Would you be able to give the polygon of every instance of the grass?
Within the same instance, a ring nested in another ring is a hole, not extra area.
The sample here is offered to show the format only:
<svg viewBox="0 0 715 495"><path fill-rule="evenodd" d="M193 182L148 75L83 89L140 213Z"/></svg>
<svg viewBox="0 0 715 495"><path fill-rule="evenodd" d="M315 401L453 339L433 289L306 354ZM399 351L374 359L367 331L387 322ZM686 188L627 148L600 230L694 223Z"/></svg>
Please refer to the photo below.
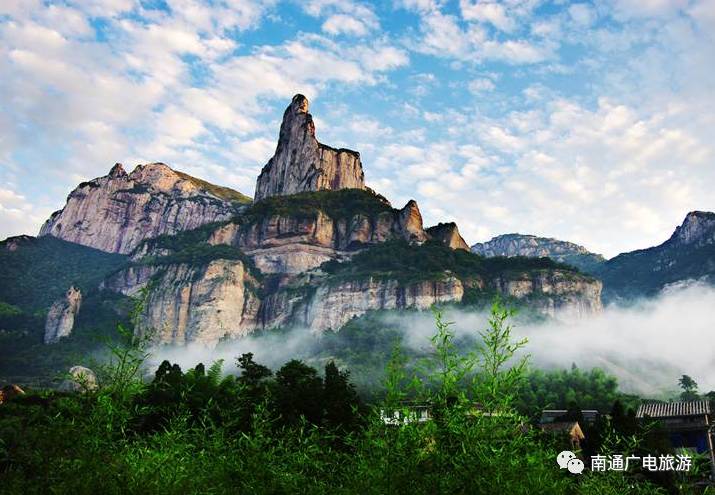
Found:
<svg viewBox="0 0 715 495"><path fill-rule="evenodd" d="M237 191L230 188L216 185L189 175L183 172L175 171L175 173L183 179L190 181L198 187L210 193L218 198L243 204L251 204L253 199Z"/></svg>

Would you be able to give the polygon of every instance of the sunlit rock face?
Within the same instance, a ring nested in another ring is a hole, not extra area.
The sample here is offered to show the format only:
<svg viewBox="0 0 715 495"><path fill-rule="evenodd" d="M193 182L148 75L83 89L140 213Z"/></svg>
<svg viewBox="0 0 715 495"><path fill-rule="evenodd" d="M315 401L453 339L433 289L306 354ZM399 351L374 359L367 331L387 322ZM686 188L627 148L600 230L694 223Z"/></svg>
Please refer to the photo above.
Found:
<svg viewBox="0 0 715 495"><path fill-rule="evenodd" d="M371 278L364 280L346 281L339 284L327 284L319 287L309 305L306 315L306 324L315 332L322 332L328 330L338 330L354 317L358 317L372 310L398 309L428 309L434 304L461 301L464 291L461 281L453 277L449 277L444 280L424 281L404 285L395 280L379 280Z"/></svg>
<svg viewBox="0 0 715 495"><path fill-rule="evenodd" d="M257 285L240 260L214 260L203 266L193 266L185 263L166 266L156 278L146 302L139 326L139 334L150 334L154 342L175 344L199 343L211 346L223 338L236 338L244 336L256 329L256 323L260 302L256 294ZM124 290L133 291L128 285Z"/></svg>
<svg viewBox="0 0 715 495"><path fill-rule="evenodd" d="M172 169L163 163L153 163L138 166L128 175L121 164L116 164L107 175L81 184L71 192L63 209L53 213L40 230L40 235L51 235L62 239L109 252L126 254L132 251L142 240L195 228L207 223L231 218L249 199L230 189L215 186Z"/></svg>
<svg viewBox="0 0 715 495"><path fill-rule="evenodd" d="M263 168L257 180L255 196L255 201L277 195L288 195L302 192L328 189L333 190L348 188L365 189L364 176L359 153L345 149L336 149L318 142L315 136L315 126L309 110L308 100L302 95L296 95L284 113L275 154Z"/></svg>
<svg viewBox="0 0 715 495"><path fill-rule="evenodd" d="M601 281L594 278L571 272L559 270L543 270L545 271L522 273L517 272L497 277L492 283L497 292L505 296L528 301L530 307L547 316L559 316L564 319L580 318L599 313L603 310L601 299L602 285Z"/></svg>
<svg viewBox="0 0 715 495"><path fill-rule="evenodd" d="M75 318L79 312L82 300L82 295L79 289L74 287L70 287L64 297L54 302L50 308L46 319L44 341L45 344L51 344L59 342L61 338L66 337L70 335L74 327Z"/></svg>
<svg viewBox="0 0 715 495"><path fill-rule="evenodd" d="M349 217L332 217L318 209L312 216L269 215L253 223L232 222L217 228L207 242L213 245L226 244L238 247L252 258L260 270L265 273L298 274L315 268L332 259L341 259L360 249L391 240L403 240L416 243L424 242L428 237L423 228L421 215L415 201L411 201L401 210L389 208L379 214L371 215L359 213Z"/></svg>

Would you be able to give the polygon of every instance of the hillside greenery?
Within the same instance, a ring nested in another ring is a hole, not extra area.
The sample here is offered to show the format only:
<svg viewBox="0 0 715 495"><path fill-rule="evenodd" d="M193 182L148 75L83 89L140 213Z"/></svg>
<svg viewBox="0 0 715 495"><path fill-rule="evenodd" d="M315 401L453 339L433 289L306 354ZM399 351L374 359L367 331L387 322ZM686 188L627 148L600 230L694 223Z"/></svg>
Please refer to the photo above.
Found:
<svg viewBox="0 0 715 495"><path fill-rule="evenodd" d="M127 264L127 256L109 253L72 243L50 236L44 236L37 238L26 238L17 250L6 249L7 240L0 244L0 302L13 305L27 312L42 311L48 309L53 302L64 295L70 286L74 285L85 293L90 289L94 289L106 275Z"/></svg>
<svg viewBox="0 0 715 495"><path fill-rule="evenodd" d="M454 250L437 241L428 241L421 245L410 244L406 241L399 240L386 242L360 252L346 262L328 261L320 267L333 276L334 280L375 278L382 279L393 279L403 282L412 282L442 279L448 273L460 278L479 277L489 278L498 275L506 275L516 273L558 269L578 276L577 272L567 265L556 262L548 258L506 257L486 258L464 250Z"/></svg>
<svg viewBox="0 0 715 495"><path fill-rule="evenodd" d="M49 386L57 384L58 378L74 365L90 365L92 361L100 356L99 350L103 349L106 340L116 341L121 338L114 329L118 323L126 323L133 303L129 297L105 291L90 291L83 296L81 309L75 321L75 325L70 336L62 338L59 343L48 345L43 343L45 319L45 311L23 312L7 315L0 315L0 382Z"/></svg>
<svg viewBox="0 0 715 495"><path fill-rule="evenodd" d="M396 211L384 197L370 190L354 189L341 189L339 190L325 190L301 193L288 196L271 196L255 203L244 212L239 219L241 223L252 224L275 215L296 218L314 218L320 210L326 215L334 219L347 219L359 214L365 215L371 218L383 213Z"/></svg>
<svg viewBox="0 0 715 495"><path fill-rule="evenodd" d="M188 264L198 266L205 265L211 261L220 259L241 261L254 276L259 279L262 278L262 274L256 267L252 259L236 247L225 245L194 244L165 256L148 256L142 259L137 263L154 266L159 266L175 264Z"/></svg>
<svg viewBox="0 0 715 495"><path fill-rule="evenodd" d="M203 180L178 171L173 171L179 176L184 179L189 180L197 186L203 189L217 197L226 200L236 202L242 204L251 204L253 199L237 191L230 188L213 184Z"/></svg>
<svg viewBox="0 0 715 495"><path fill-rule="evenodd" d="M219 221L205 224L194 229L178 232L174 234L163 234L154 238L145 240L136 247L134 253L143 253L147 251L158 250L166 250L175 253L184 250L193 248L206 243L214 231L224 225L231 223L228 221Z"/></svg>
<svg viewBox="0 0 715 495"><path fill-rule="evenodd" d="M523 381L526 361L505 365L525 343L512 340L508 324L509 313L497 304L481 337L489 345L458 354L451 327L436 313L436 330L421 366L428 373L425 382L413 381L398 346L393 351L385 373L386 396L378 403L366 406L353 391L349 373L328 362L322 373L298 360L290 360L274 372L245 353L237 358L239 374L223 374L220 361L207 368L202 363L186 371L169 362L162 363L148 382L135 373L147 353L143 340L112 345L112 362L99 369L99 389L76 395L39 390L0 405L0 473L3 493L28 495L38 493L77 494L109 493L174 494L196 493L425 494L631 494L700 493L693 482L706 476L698 467L689 473L656 478L643 471L598 473L589 471L577 477L557 468L555 457L564 446L563 439L541 433L514 409L514 388ZM668 446L650 442L638 426L630 430L627 413L619 424L604 423L596 452L627 454L657 447L650 455L668 451ZM403 400L407 393L414 393L430 408L433 420L423 423L405 422L390 427L382 421L379 411L407 413ZM467 375L475 378L464 386Z"/></svg>
<svg viewBox="0 0 715 495"><path fill-rule="evenodd" d="M604 297L606 301L614 299L627 299L656 295L665 285L685 280L697 280L704 279L711 283L715 283L715 245L712 244L698 247L686 246L676 246L666 243L657 247L621 254L600 265L593 273L604 281Z"/></svg>

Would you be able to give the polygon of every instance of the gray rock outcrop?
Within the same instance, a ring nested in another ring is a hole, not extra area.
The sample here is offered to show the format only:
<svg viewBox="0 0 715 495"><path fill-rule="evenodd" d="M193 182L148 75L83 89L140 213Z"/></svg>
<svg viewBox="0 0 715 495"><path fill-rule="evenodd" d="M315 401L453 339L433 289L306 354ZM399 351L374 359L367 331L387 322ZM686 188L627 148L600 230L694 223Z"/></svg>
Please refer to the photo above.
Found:
<svg viewBox="0 0 715 495"><path fill-rule="evenodd" d="M240 260L214 260L203 266L193 266L186 264L168 265L158 276L146 303L146 307L139 324L139 333L152 332L151 339L156 342L178 344L194 342L213 345L224 337L235 338L245 336L256 328L256 321L260 302L256 294L258 286Z"/></svg>
<svg viewBox="0 0 715 495"><path fill-rule="evenodd" d="M364 189L364 175L359 153L348 149L336 149L318 142L315 136L315 126L309 110L308 100L302 95L295 95L284 113L275 154L263 168L256 182L255 201L276 195L288 195L302 192L328 189L333 190L348 188Z"/></svg>
<svg viewBox="0 0 715 495"><path fill-rule="evenodd" d="M127 254L145 239L195 228L207 223L231 218L243 204L250 203L250 199L233 190L216 186L174 170L161 162L137 166L130 174L126 173L121 164L116 164L108 175L81 184L69 195L64 208L52 214L40 230L40 235L50 235L72 242L109 252Z"/></svg>
<svg viewBox="0 0 715 495"><path fill-rule="evenodd" d="M472 252L488 257L502 256L507 257L523 256L528 257L548 257L556 261L569 264L587 272L593 272L597 266L605 261L602 256L591 252L582 246L573 243L555 239L521 234L505 234L493 238L487 242L474 244L471 248Z"/></svg>
<svg viewBox="0 0 715 495"><path fill-rule="evenodd" d="M460 249L468 251L471 250L460 234L456 223L451 222L449 223L439 223L438 225L431 227L426 230L427 234L433 239L441 242L452 249Z"/></svg>
<svg viewBox="0 0 715 495"><path fill-rule="evenodd" d="M74 327L75 319L80 309L82 299L82 295L80 290L74 287L70 287L64 297L54 302L49 311L46 320L45 326L44 343L47 344L57 343L62 338L70 335Z"/></svg>
<svg viewBox="0 0 715 495"><path fill-rule="evenodd" d="M68 376L60 385L58 390L65 392L86 392L96 390L98 387L98 382L97 377L94 371L84 366L74 366L69 369Z"/></svg>
<svg viewBox="0 0 715 495"><path fill-rule="evenodd" d="M701 246L711 244L715 244L715 213L698 211L688 213L682 224L678 226L673 234L667 243L678 245Z"/></svg>
<svg viewBox="0 0 715 495"><path fill-rule="evenodd" d="M416 243L424 242L428 237L422 226L422 218L416 203L411 200L401 211L387 206L378 214L357 213L351 217L333 216L316 208L310 215L303 213L299 215L283 214L268 215L254 221L239 221L226 224L215 231L208 241L211 245L226 244L238 247L252 258L260 270L266 273L279 273L298 274L317 267L326 261L345 258L357 250L386 241L400 239Z"/></svg>

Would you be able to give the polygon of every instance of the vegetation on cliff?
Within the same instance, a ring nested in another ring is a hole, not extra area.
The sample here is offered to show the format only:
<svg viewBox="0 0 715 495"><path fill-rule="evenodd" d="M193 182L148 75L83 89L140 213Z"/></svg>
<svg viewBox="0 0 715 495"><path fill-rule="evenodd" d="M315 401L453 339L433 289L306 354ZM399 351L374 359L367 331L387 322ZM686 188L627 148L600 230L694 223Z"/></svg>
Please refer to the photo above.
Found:
<svg viewBox="0 0 715 495"><path fill-rule="evenodd" d="M319 210L332 219L348 219L359 214L372 218L382 213L395 211L384 197L370 190L356 189L342 189L340 190L325 190L301 193L288 196L271 196L255 203L243 213L239 219L241 223L252 224L275 215L296 218L315 218Z"/></svg>
<svg viewBox="0 0 715 495"><path fill-rule="evenodd" d="M188 180L200 188L212 194L218 198L243 204L250 204L253 199L237 191L230 188L213 184L203 180L178 171L174 171L177 175L183 179Z"/></svg>
<svg viewBox="0 0 715 495"><path fill-rule="evenodd" d="M69 287L73 285L85 292L98 286L103 277L126 264L127 256L109 253L72 243L50 236L44 236L37 238L28 238L18 249L11 250L6 248L7 241L0 243L0 301L11 304L29 312L45 310L57 299L63 296Z"/></svg>
<svg viewBox="0 0 715 495"><path fill-rule="evenodd" d="M323 270L334 276L335 280L344 279L361 279L369 277L411 282L443 279L448 273L463 279L473 277L491 278L498 275L556 269L576 273L573 268L546 258L504 257L487 258L462 250L454 250L437 241L428 241L420 246L399 240L386 242L372 247L355 255L348 262L330 261L320 266Z"/></svg>

